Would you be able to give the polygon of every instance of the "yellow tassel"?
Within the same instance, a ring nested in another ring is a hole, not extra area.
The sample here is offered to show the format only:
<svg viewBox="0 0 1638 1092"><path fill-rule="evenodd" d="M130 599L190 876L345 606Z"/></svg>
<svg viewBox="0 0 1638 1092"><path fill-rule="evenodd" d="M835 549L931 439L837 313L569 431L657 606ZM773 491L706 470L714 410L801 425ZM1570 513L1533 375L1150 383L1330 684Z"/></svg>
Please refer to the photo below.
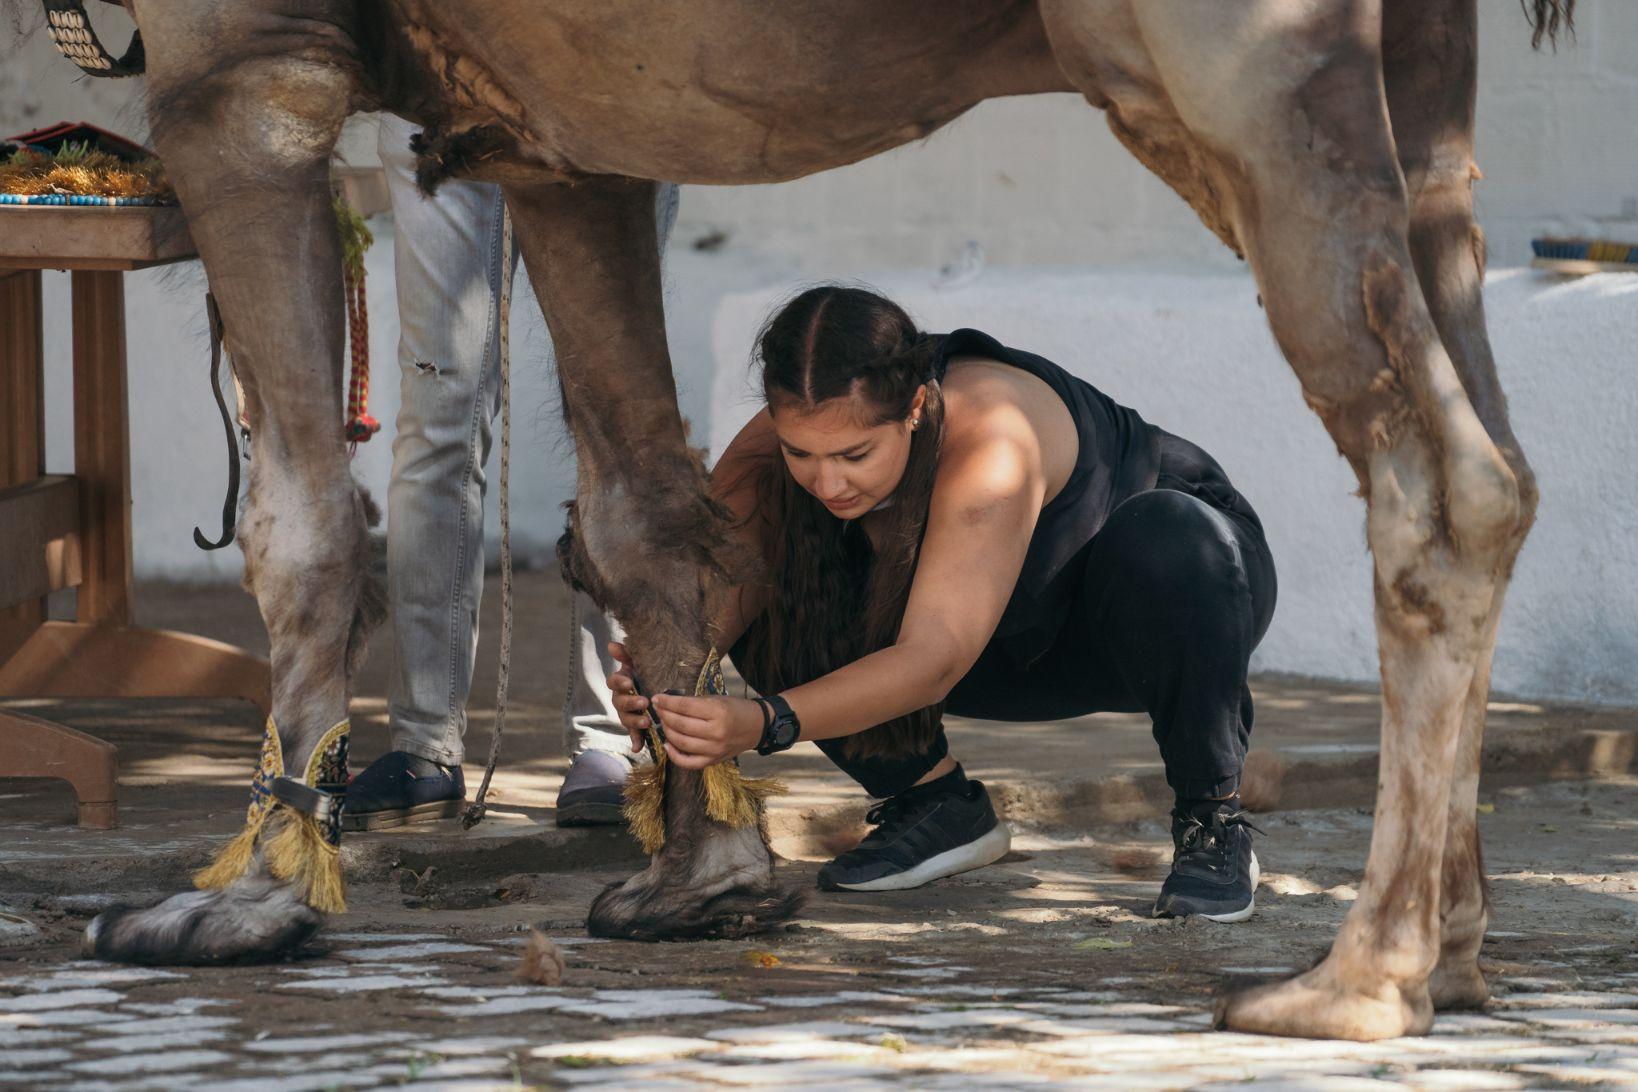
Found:
<svg viewBox="0 0 1638 1092"><path fill-rule="evenodd" d="M748 827L759 823L761 802L769 797L787 792L785 785L776 779L747 779L734 761L709 766L703 771L702 788L706 812L709 818L736 828ZM623 811L630 830L647 853L654 854L665 844L664 794L667 760L659 732L651 725L649 735L656 758L654 764L633 771L625 785ZM723 694L726 690L718 652L712 648L699 674L695 689L696 695Z"/></svg>
<svg viewBox="0 0 1638 1092"><path fill-rule="evenodd" d="M253 792L244 829L220 852L211 864L195 873L194 882L198 888L224 888L243 876L251 864L261 835L267 830L270 836L263 845L265 861L275 878L291 882L308 905L326 914L346 911L337 847L330 845L315 820L275 803L270 794L271 782L284 774L283 757L275 725L269 717L265 731L262 759L255 782L262 790ZM349 723L344 720L328 730L310 757L303 779L310 786L316 785L327 753L348 735Z"/></svg>
<svg viewBox="0 0 1638 1092"><path fill-rule="evenodd" d="M662 762L632 770L625 785L623 811L631 832L637 839L645 852L652 855L663 847L665 840L665 826L663 810L664 776Z"/></svg>
<svg viewBox="0 0 1638 1092"><path fill-rule="evenodd" d="M266 812L257 812L241 832L221 850L211 864L195 872L192 879L198 889L213 889L226 887L242 876L249 868Z"/></svg>
<svg viewBox="0 0 1638 1092"><path fill-rule="evenodd" d="M194 874L193 881L199 889L223 888L240 878L250 866L259 834L274 805L270 792L272 781L284 774L282 749L275 724L270 715L264 727L264 743L257 773L252 782L252 799L247 811L245 828L220 851L212 863Z"/></svg>
<svg viewBox="0 0 1638 1092"><path fill-rule="evenodd" d="M704 772L704 789L707 815L711 818L735 828L751 826L759 821L759 804L769 796L785 794L788 790L785 785L776 779L748 779L731 761L707 767Z"/></svg>
<svg viewBox="0 0 1638 1092"><path fill-rule="evenodd" d="M317 823L309 816L281 807L276 818L277 829L265 847L266 862L275 878L290 882L308 905L324 913L340 913L346 910L338 849L327 842Z"/></svg>

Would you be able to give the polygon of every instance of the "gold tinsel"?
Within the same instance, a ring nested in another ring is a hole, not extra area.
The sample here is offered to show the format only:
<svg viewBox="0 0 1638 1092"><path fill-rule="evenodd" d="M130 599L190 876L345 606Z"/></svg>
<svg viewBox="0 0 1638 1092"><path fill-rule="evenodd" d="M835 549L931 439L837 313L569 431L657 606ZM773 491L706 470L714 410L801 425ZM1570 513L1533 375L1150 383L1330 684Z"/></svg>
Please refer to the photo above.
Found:
<svg viewBox="0 0 1638 1092"><path fill-rule="evenodd" d="M753 826L760 820L760 803L770 796L783 794L788 790L780 780L746 778L734 759L705 768L701 781L706 813L712 819L735 828ZM631 831L648 854L655 854L665 844L666 834L663 802L667 759L659 728L651 721L647 732L655 759L654 764L633 771L625 786L623 811ZM726 692L718 651L712 648L696 683L695 696L720 695Z"/></svg>
<svg viewBox="0 0 1638 1092"><path fill-rule="evenodd" d="M145 198L174 204L175 194L158 159L150 159L133 163L106 152L89 150L82 145L69 144L54 155L23 148L0 162L0 192L21 195L46 195L50 194Z"/></svg>
<svg viewBox="0 0 1638 1092"><path fill-rule="evenodd" d="M269 716L265 729L262 761L257 778L262 791L254 791L245 827L217 856L210 865L194 874L196 888L220 889L238 880L250 867L259 843L272 876L290 882L308 905L324 913L340 913L346 910L338 848L328 842L315 819L275 802L270 794L271 783L286 772L276 727ZM341 721L330 729L311 753L303 779L308 786L317 787L326 753L350 732L350 722Z"/></svg>

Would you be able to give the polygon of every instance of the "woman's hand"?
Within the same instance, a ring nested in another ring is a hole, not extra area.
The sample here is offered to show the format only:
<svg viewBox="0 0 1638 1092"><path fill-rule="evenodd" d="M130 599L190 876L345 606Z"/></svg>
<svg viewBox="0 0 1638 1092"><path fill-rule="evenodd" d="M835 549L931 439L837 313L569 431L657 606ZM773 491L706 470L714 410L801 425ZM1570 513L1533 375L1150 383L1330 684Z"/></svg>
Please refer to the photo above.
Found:
<svg viewBox="0 0 1638 1092"><path fill-rule="evenodd" d="M619 642L610 642L607 648L619 666L606 680L613 696L613 703L622 726L626 728L631 738L631 749L635 754L644 751L647 744L647 732L649 725L648 700L637 692L632 664L625 646Z"/></svg>
<svg viewBox="0 0 1638 1092"><path fill-rule="evenodd" d="M764 720L762 705L748 699L720 696L692 697L663 694L654 697L653 705L665 729L667 759L686 769L700 769L754 748L761 742ZM637 693L630 656L622 643L612 642L607 646L619 668L605 680L613 695L613 703L621 723L631 736L633 752L642 752L647 746L649 700Z"/></svg>
<svg viewBox="0 0 1638 1092"><path fill-rule="evenodd" d="M723 696L693 697L662 694L654 696L654 704L665 730L666 750L669 760L686 769L699 769L734 757L758 745L761 739L764 721L762 706L751 699Z"/></svg>

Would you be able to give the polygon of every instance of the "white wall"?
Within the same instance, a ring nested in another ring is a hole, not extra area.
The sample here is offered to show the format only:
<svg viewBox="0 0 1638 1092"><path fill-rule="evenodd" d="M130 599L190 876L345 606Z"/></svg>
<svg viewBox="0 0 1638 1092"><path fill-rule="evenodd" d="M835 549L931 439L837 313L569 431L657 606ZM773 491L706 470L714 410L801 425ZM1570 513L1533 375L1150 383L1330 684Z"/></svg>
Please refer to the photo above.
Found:
<svg viewBox="0 0 1638 1092"><path fill-rule="evenodd" d="M923 142L851 167L780 186L686 189L668 279L668 323L684 412L702 437L731 431L752 325L771 287L873 271L934 324L969 323L1085 367L1110 393L1214 450L1269 520L1283 578L1280 614L1259 657L1260 667L1366 679L1375 673L1359 510L1349 478L1273 352L1243 270L1176 197L1117 146L1099 115L1071 95L989 102ZM1630 370L1634 293L1617 277L1560 286L1514 272L1491 278L1491 319L1520 431L1543 479L1543 509L1511 597L1495 674L1503 690L1578 699L1638 702L1638 564L1632 474L1638 386ZM1515 0L1482 0L1478 208L1497 268L1526 261L1530 236L1548 229L1638 235L1638 65L1638 0L1581 0L1579 42L1534 55ZM193 265L128 277L136 563L140 576L236 577L238 551L201 554L190 542L195 523L213 535L223 476L222 437L206 382L202 273ZM560 437L541 321L529 292L518 292L515 335L515 530L525 556L545 560L574 477ZM59 58L41 35L19 39L0 9L0 136L63 119L90 121L141 138L140 81L89 80ZM396 307L391 281L392 227L378 217L369 267L374 412L389 423L396 406ZM49 460L52 470L70 470L66 276L47 276ZM358 475L384 496L391 425L358 454ZM344 145L350 162L373 159L371 120L358 119ZM978 279L950 293L929 289L935 270L954 261ZM100 4L91 13L111 46L124 47L124 13ZM709 252L690 245L717 234L727 241Z"/></svg>
<svg viewBox="0 0 1638 1092"><path fill-rule="evenodd" d="M1248 274L1143 273L1065 269L1053 271L994 270L960 287L940 290L926 276L887 271L870 282L907 307L926 330L976 325L1008 344L1048 356L1160 426L1197 442L1215 455L1263 520L1278 572L1279 600L1273 623L1254 660L1255 668L1361 680L1377 675L1369 570L1356 480L1300 394L1296 379L1274 346ZM1520 268L1492 272L1485 291L1490 331L1518 437L1537 474L1542 497L1536 526L1520 557L1501 628L1493 675L1497 691L1577 701L1638 703L1638 393L1632 340L1638 328L1638 275L1604 275L1570 282ZM711 447L718 454L759 404L746 371L745 348L764 317L794 286L730 295L718 307L713 333L719 364Z"/></svg>

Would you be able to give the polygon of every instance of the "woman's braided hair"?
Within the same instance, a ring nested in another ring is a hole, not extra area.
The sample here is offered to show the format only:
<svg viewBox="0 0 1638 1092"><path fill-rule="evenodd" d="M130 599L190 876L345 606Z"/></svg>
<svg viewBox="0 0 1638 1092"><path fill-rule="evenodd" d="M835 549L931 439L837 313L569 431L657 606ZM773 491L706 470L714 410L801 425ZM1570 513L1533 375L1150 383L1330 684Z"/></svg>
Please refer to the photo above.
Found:
<svg viewBox="0 0 1638 1092"><path fill-rule="evenodd" d="M770 408L812 409L829 400L857 394L872 426L908 419L918 390L927 389L904 473L884 514L880 551L874 549L857 521L841 521L795 481L778 453L760 471L758 512L765 520L771 586L768 609L753 622L735 660L748 682L763 694L802 684L896 642L926 525L944 426L944 404L934 369L938 341L919 331L904 309L870 290L829 284L803 291L772 316L759 334L755 358L761 362L764 393ZM837 749L850 758L914 753L928 745L941 720L942 704L915 711L838 742Z"/></svg>

